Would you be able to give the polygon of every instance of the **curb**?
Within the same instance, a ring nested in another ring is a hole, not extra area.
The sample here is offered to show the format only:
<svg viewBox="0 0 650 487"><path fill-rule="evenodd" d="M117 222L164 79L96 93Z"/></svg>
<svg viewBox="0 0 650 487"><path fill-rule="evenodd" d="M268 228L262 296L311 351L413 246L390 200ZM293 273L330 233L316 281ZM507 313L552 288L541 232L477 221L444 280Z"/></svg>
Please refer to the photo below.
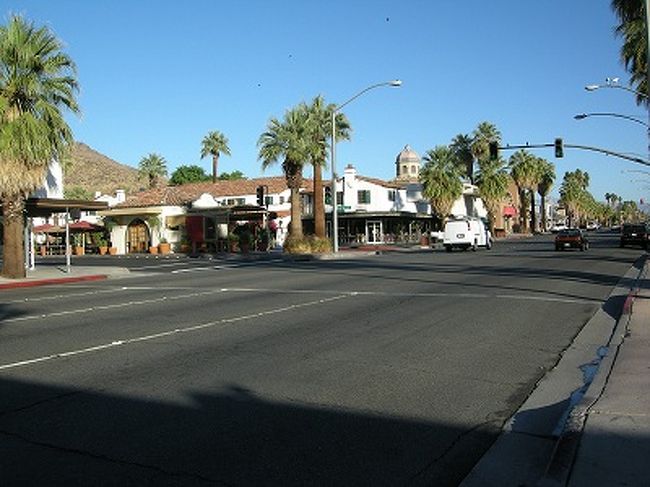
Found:
<svg viewBox="0 0 650 487"><path fill-rule="evenodd" d="M569 414L564 427L554 447L552 455L545 472L538 485L543 487L560 486L566 486L571 474L590 409L602 395L607 384L621 347L625 340L625 333L632 316L634 300L639 291L638 282L646 274L647 255L643 255L643 265L638 274L632 287L625 300L621 314L607 344L609 351L606 356L602 359L595 376L580 401Z"/></svg>
<svg viewBox="0 0 650 487"><path fill-rule="evenodd" d="M28 280L24 281L0 284L0 290L18 288L24 288L42 286L60 284L89 281L95 281L107 279L109 275L101 274L96 275L90 275L74 277L55 278Z"/></svg>

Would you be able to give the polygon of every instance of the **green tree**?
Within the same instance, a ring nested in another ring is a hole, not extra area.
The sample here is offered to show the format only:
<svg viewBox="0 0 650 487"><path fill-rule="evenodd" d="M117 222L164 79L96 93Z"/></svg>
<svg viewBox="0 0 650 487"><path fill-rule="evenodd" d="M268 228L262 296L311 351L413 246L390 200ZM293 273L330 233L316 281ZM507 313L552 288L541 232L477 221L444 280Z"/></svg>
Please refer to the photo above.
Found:
<svg viewBox="0 0 650 487"><path fill-rule="evenodd" d="M439 146L427 151L423 158L425 164L420 174L420 180L423 185L423 196L430 202L433 212L443 221L449 214L455 201L462 195L463 186L461 178L466 168L458 165L452 149L446 146Z"/></svg>
<svg viewBox="0 0 650 487"><path fill-rule="evenodd" d="M534 195L541 176L539 159L525 150L519 150L510 157L509 164L511 171L511 176L518 188L520 196L520 212L522 229L525 233L530 230L534 231L536 227L535 210L535 200ZM532 230L528 225L528 205L530 205L531 211L531 218Z"/></svg>
<svg viewBox="0 0 650 487"><path fill-rule="evenodd" d="M490 230L494 235L494 222L501 203L508 193L508 187L509 177L506 168L505 161L500 157L493 160L488 157L485 157L478 160L479 169L476 180L477 187L479 188L479 194L485 205L489 216L489 222Z"/></svg>
<svg viewBox="0 0 650 487"><path fill-rule="evenodd" d="M64 190L64 197L67 199L89 200L93 200L94 196L92 192L85 188L80 186L73 186Z"/></svg>
<svg viewBox="0 0 650 487"><path fill-rule="evenodd" d="M478 124L472 135L471 151L477 163L481 161L489 158L489 144L492 142L501 143L501 134L495 125L490 122L485 121Z"/></svg>
<svg viewBox="0 0 650 487"><path fill-rule="evenodd" d="M552 163L542 158L539 159L540 171L540 178L537 187L537 191L541 199L541 212L542 230L546 231L548 227L548 216L546 212L546 201L556 179L555 167Z"/></svg>
<svg viewBox="0 0 650 487"><path fill-rule="evenodd" d="M314 182L314 232L317 237L325 238L325 215L322 171L326 164L332 129L332 113L337 107L333 104L326 104L323 96L319 95L312 100L310 105L302 105L307 117L310 129L309 145L310 159L313 168ZM343 113L336 113L336 140L349 140L351 129L349 121Z"/></svg>
<svg viewBox="0 0 650 487"><path fill-rule="evenodd" d="M463 175L473 184L474 179L474 155L472 150L473 138L467 134L458 134L451 141L450 147L455 163L461 170Z"/></svg>
<svg viewBox="0 0 650 487"><path fill-rule="evenodd" d="M203 168L197 165L181 165L176 168L172 174L169 183L172 185L180 185L188 183L209 181L211 179L209 175L206 174Z"/></svg>
<svg viewBox="0 0 650 487"><path fill-rule="evenodd" d="M155 153L151 153L141 159L139 163L138 170L141 177L146 178L150 189L156 186L160 178L167 177L166 159L160 155Z"/></svg>
<svg viewBox="0 0 650 487"><path fill-rule="evenodd" d="M26 196L43 183L50 160L62 160L73 142L72 133L64 117L64 112L79 113L75 94L78 89L75 66L71 58L63 52L61 41L46 27L38 27L19 16L12 16L6 26L0 26L0 199L3 210L3 262L2 275L9 278L20 278L25 276L24 255L24 212Z"/></svg>
<svg viewBox="0 0 650 487"><path fill-rule="evenodd" d="M637 104L643 104L648 105L649 100L647 96L648 92L647 71L647 44L646 37L647 33L645 9L643 0L612 0L611 5L619 20L615 33L623 39L623 44L621 48L621 59L626 69L630 73L633 89L638 92L637 99Z"/></svg>
<svg viewBox="0 0 650 487"><path fill-rule="evenodd" d="M488 211L490 230L494 235L494 222L501 202L508 195L508 183L509 179L504 161L500 158L493 160L489 158L489 145L492 141L501 144L501 133L494 124L485 121L478 124L472 135L471 150L478 168L476 183L479 189L479 193Z"/></svg>
<svg viewBox="0 0 650 487"><path fill-rule="evenodd" d="M300 191L303 181L303 168L305 163L311 160L310 139L310 128L306 109L299 107L286 111L283 122L273 117L269 120L266 131L258 139L258 149L263 169L267 168L271 165L281 161L282 169L290 191L291 221L289 228L289 237L293 239L303 239Z"/></svg>
<svg viewBox="0 0 650 487"><path fill-rule="evenodd" d="M240 170L236 170L229 173L225 172L218 176L218 180L242 180L247 179L243 172L239 171Z"/></svg>
<svg viewBox="0 0 650 487"><path fill-rule="evenodd" d="M586 208L589 198L593 199L587 189L589 185L589 174L578 169L572 172L566 172L563 179L560 189L560 201L567 210L569 218L570 226L579 224L583 210Z"/></svg>
<svg viewBox="0 0 650 487"><path fill-rule="evenodd" d="M217 177L217 167L220 154L231 155L227 137L222 133L218 131L211 131L206 135L202 141L201 158L202 159L209 155L212 156L212 181L216 183Z"/></svg>

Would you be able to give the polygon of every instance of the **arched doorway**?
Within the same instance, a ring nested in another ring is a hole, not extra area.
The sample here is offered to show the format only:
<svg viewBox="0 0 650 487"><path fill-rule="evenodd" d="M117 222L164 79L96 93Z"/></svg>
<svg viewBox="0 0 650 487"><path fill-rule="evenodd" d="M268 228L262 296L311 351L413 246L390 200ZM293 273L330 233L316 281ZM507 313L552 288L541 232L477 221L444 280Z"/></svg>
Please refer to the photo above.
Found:
<svg viewBox="0 0 650 487"><path fill-rule="evenodd" d="M147 251L149 244L149 230L145 222L140 219L135 219L127 226L127 253L143 253Z"/></svg>

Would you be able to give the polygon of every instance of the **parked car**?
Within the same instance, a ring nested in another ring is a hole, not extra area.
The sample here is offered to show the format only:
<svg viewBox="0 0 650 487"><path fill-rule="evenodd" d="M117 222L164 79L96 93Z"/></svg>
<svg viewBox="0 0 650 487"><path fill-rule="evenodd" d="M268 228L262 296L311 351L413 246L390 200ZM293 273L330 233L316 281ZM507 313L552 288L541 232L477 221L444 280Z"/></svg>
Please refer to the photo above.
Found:
<svg viewBox="0 0 650 487"><path fill-rule="evenodd" d="M557 233L568 228L566 224L562 222L556 222L551 226L550 231L553 233Z"/></svg>
<svg viewBox="0 0 650 487"><path fill-rule="evenodd" d="M588 222L586 225L586 230L590 231L594 231L599 229L600 228L600 224L597 222L591 221L593 222Z"/></svg>
<svg viewBox="0 0 650 487"><path fill-rule="evenodd" d="M458 219L450 220L445 224L443 242L446 251L450 252L455 248L459 248L465 250L470 249L475 250L479 247L483 247L489 250L492 246L492 237L487 225L482 219L465 217Z"/></svg>
<svg viewBox="0 0 650 487"><path fill-rule="evenodd" d="M559 231L555 238L555 250L558 251L570 248L576 248L584 251L589 248L589 243L584 233L579 229L572 228Z"/></svg>
<svg viewBox="0 0 650 487"><path fill-rule="evenodd" d="M621 248L627 245L638 245L645 249L648 249L648 241L650 237L650 225L646 223L642 223L640 224L624 224L621 231L620 246Z"/></svg>

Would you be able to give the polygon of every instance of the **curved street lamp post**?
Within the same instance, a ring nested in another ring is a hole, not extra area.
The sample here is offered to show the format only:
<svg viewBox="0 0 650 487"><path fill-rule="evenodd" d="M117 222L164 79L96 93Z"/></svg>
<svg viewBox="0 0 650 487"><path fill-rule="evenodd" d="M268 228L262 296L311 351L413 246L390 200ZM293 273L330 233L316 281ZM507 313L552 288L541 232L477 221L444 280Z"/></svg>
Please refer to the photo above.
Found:
<svg viewBox="0 0 650 487"><path fill-rule="evenodd" d="M620 89L634 94L639 98L644 98L648 101L649 94L638 91L619 84L619 78L606 78L606 82L604 85L598 84L593 84L585 86L586 91L595 91L601 88L609 88ZM638 123L641 123L645 125L648 139L648 157L650 160L650 125L632 117L610 114L610 115L622 118L627 118ZM650 1L646 0L646 25L647 23L646 30L648 30L650 20ZM650 61L650 30L649 32L647 41L648 45L648 60ZM650 63L648 61L648 70L647 79L650 80ZM650 104L648 104L648 118L650 122ZM648 83L648 88L650 91L650 83Z"/></svg>
<svg viewBox="0 0 650 487"><path fill-rule="evenodd" d="M574 116L574 119L581 120L589 117L598 116L613 117L620 118L634 122L642 125L646 127L646 128L650 128L647 122L635 117L631 116L614 113L582 113Z"/></svg>
<svg viewBox="0 0 650 487"><path fill-rule="evenodd" d="M338 218L336 161L336 114L344 107L365 93L373 89L386 86L395 87L401 86L402 81L398 79L375 84L367 87L359 92L343 103L336 105L332 111L332 118L331 123L332 127L331 140L331 162L332 184L332 226L333 248L334 253L339 252L338 231Z"/></svg>

